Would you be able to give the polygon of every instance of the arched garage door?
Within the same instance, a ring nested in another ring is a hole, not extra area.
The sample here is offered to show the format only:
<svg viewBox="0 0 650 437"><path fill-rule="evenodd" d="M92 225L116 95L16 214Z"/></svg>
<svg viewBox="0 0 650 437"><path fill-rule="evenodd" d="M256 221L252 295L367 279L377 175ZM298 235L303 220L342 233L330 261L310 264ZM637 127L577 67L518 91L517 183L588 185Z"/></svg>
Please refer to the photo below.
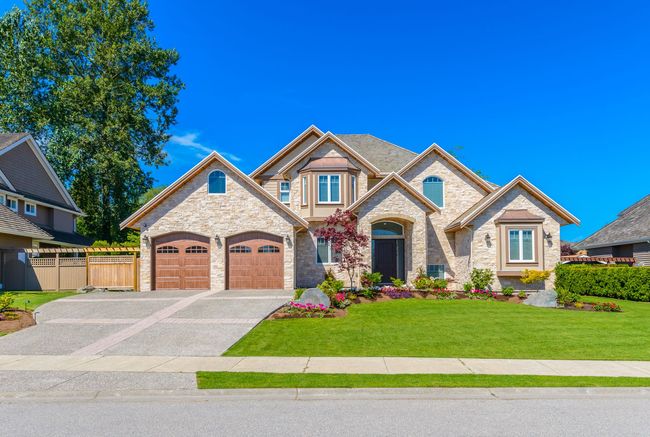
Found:
<svg viewBox="0 0 650 437"><path fill-rule="evenodd" d="M154 286L156 290L169 289L210 289L210 249L209 238L189 233L173 233L155 239L153 251L154 261Z"/></svg>
<svg viewBox="0 0 650 437"><path fill-rule="evenodd" d="M250 232L227 238L227 289L284 289L284 245L281 237L261 232Z"/></svg>

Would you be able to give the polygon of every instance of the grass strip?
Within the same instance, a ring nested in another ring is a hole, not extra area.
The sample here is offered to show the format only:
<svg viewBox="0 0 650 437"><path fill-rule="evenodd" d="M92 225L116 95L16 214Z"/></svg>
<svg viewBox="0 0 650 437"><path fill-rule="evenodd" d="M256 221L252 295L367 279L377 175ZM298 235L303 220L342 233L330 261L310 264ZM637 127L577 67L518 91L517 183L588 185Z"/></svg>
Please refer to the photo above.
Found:
<svg viewBox="0 0 650 437"><path fill-rule="evenodd" d="M462 387L484 388L492 387L650 387L650 378L622 377L587 377L516 375L439 374L323 374L289 373L233 372L197 372L197 384L199 389L249 389L272 388L397 388L420 387L443 387L447 388Z"/></svg>

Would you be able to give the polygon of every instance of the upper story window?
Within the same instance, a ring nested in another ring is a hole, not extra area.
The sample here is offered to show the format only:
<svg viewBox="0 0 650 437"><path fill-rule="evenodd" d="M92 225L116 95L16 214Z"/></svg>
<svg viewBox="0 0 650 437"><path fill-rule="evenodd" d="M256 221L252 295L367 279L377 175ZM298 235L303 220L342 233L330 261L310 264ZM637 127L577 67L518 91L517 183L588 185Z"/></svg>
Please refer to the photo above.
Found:
<svg viewBox="0 0 650 437"><path fill-rule="evenodd" d="M222 171L216 170L209 174L208 189L208 194L226 194L226 176Z"/></svg>
<svg viewBox="0 0 650 437"><path fill-rule="evenodd" d="M301 204L303 205L307 205L308 199L308 183L307 176L302 176L301 181Z"/></svg>
<svg viewBox="0 0 650 437"><path fill-rule="evenodd" d="M329 174L327 175L319 175L318 178L319 182L318 187L318 203L331 203L333 204L340 203L341 196L340 187L340 175Z"/></svg>
<svg viewBox="0 0 650 437"><path fill-rule="evenodd" d="M280 201L285 204L289 204L290 202L290 182L286 181L282 181L281 183L280 181L280 187L279 191Z"/></svg>
<svg viewBox="0 0 650 437"><path fill-rule="evenodd" d="M425 196L439 207L444 207L444 183L442 179L436 176L430 176L425 178L423 182L423 193Z"/></svg>
<svg viewBox="0 0 650 437"><path fill-rule="evenodd" d="M18 212L18 200L15 198L7 197L6 200L6 206L10 209L15 212Z"/></svg>
<svg viewBox="0 0 650 437"><path fill-rule="evenodd" d="M350 198L352 203L356 202L357 198L357 178L355 175L351 175L350 178L350 182L351 196Z"/></svg>
<svg viewBox="0 0 650 437"><path fill-rule="evenodd" d="M0 205L6 205L6 198L4 194L0 194Z"/></svg>
<svg viewBox="0 0 650 437"><path fill-rule="evenodd" d="M24 211L25 215L36 216L37 214L37 208L36 204L32 203L25 202L24 207Z"/></svg>
<svg viewBox="0 0 650 437"><path fill-rule="evenodd" d="M508 260L511 262L534 262L534 233L533 229L509 229L508 233L509 237L508 248Z"/></svg>

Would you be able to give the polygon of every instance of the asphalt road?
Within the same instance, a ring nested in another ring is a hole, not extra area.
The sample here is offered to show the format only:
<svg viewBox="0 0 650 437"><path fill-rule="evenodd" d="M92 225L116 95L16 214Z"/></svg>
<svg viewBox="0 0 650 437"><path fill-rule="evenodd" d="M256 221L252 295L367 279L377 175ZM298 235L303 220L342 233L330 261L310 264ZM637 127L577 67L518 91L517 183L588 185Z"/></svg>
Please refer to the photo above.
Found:
<svg viewBox="0 0 650 437"><path fill-rule="evenodd" d="M650 435L650 427L647 412L650 408L650 396L623 392L604 396L556 397L543 392L520 393L517 399L425 399L373 399L361 396L348 399L324 394L322 399L294 400L268 397L264 398L247 397L239 398L158 396L149 398L90 399L42 399L0 400L0 413L3 435L22 436L99 436L134 435L140 436L195 435L282 435L339 436L424 435L503 436L507 435L544 436L554 435L571 436Z"/></svg>

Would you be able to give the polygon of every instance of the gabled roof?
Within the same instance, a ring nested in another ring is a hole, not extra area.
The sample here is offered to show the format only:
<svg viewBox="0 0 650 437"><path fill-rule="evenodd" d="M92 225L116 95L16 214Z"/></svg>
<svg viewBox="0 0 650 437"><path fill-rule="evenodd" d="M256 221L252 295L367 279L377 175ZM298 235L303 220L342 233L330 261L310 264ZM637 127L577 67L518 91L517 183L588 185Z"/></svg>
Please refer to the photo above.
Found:
<svg viewBox="0 0 650 437"><path fill-rule="evenodd" d="M30 134L26 133L4 133L0 135L0 156L25 143L29 146L34 155L40 163L57 190L61 195L66 204L50 199L46 199L15 189L10 180L5 175L0 172L0 182L1 188L18 194L41 202L66 209L77 215L83 215L82 211L76 204L59 178L43 153ZM26 167L25 171L30 170Z"/></svg>
<svg viewBox="0 0 650 437"><path fill-rule="evenodd" d="M444 229L447 231L456 231L463 228L498 200L515 187L520 186L543 203L561 217L571 224L580 224L579 220L569 212L520 175L507 184L484 197L457 218L449 225Z"/></svg>
<svg viewBox="0 0 650 437"><path fill-rule="evenodd" d="M265 197L289 216L298 224L304 228L308 228L308 222L290 209L258 184L250 177L242 172L217 152L213 151L196 165L177 180L166 188L126 219L120 225L121 229L128 227L133 227L138 220L148 213L212 163L216 160L238 176L253 189Z"/></svg>
<svg viewBox="0 0 650 437"><path fill-rule="evenodd" d="M602 228L582 241L576 244L574 248L581 249L586 249L627 244L650 241L650 194L642 199L619 213L617 219Z"/></svg>
<svg viewBox="0 0 650 437"><path fill-rule="evenodd" d="M383 188L392 182L395 182L426 206L429 210L433 211L440 212L440 208L421 193L416 190L409 183L396 173L392 172L371 189L368 191L355 202L346 209L354 211L360 207L364 203L370 199Z"/></svg>
<svg viewBox="0 0 650 437"><path fill-rule="evenodd" d="M369 134L334 134L339 138L371 162L384 173L397 172L418 155L414 152Z"/></svg>
<svg viewBox="0 0 650 437"><path fill-rule="evenodd" d="M282 167L277 173L279 174L283 174L296 165L323 144L328 141L331 141L353 157L367 168L378 177L382 171L355 150L335 135L328 131L321 137L293 159Z"/></svg>
<svg viewBox="0 0 650 437"><path fill-rule="evenodd" d="M52 235L43 230L28 220L15 213L4 205L0 205L0 233L34 238L39 239L49 240L53 239Z"/></svg>
<svg viewBox="0 0 650 437"><path fill-rule="evenodd" d="M253 171L249 176L253 179L263 174L263 172L293 149L298 144L308 137L313 134L319 138L325 134L321 130L314 125L311 125L279 151Z"/></svg>
<svg viewBox="0 0 650 437"><path fill-rule="evenodd" d="M421 161L431 153L436 153L455 167L482 188L488 193L489 193L495 190L495 185L488 182L479 176L474 172L463 164L452 155L434 142L433 144L400 169L398 173L402 176L410 169Z"/></svg>

